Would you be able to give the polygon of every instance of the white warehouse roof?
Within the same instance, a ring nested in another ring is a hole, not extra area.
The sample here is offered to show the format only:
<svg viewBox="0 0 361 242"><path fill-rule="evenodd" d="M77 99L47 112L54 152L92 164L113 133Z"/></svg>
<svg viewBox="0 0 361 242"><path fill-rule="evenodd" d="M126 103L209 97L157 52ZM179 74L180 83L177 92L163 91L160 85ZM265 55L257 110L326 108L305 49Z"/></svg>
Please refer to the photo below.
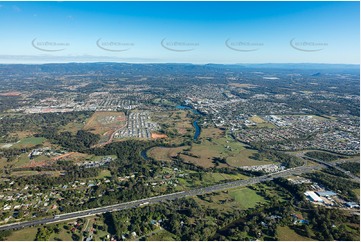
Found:
<svg viewBox="0 0 361 242"><path fill-rule="evenodd" d="M319 202L323 202L323 201L315 192L311 191L308 191L304 193L304 194L312 199L312 201Z"/></svg>

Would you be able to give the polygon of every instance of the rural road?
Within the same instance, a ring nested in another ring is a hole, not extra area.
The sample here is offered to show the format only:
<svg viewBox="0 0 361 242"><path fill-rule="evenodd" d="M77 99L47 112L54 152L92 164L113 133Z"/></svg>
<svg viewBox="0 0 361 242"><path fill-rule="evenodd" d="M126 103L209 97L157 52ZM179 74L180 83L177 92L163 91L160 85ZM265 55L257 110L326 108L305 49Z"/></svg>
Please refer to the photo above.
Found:
<svg viewBox="0 0 361 242"><path fill-rule="evenodd" d="M289 169L267 175L252 178L244 180L238 180L196 189L163 195L127 202L86 210L63 214L57 215L51 218L45 218L37 220L14 223L0 226L0 231L5 230L17 229L44 224L55 223L94 215L134 208L140 206L162 202L169 200L173 200L190 196L202 195L203 194L220 191L233 188L250 185L266 181L269 181L279 177L286 177L292 175L298 175L303 173L321 169L323 165L319 165L315 166L303 166Z"/></svg>

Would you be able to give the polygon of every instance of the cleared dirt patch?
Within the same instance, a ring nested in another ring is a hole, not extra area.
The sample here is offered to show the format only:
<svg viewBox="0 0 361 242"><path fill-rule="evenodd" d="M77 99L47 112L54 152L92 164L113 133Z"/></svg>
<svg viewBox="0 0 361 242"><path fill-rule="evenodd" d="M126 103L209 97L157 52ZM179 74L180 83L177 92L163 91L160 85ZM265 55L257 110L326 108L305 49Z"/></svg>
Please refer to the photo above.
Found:
<svg viewBox="0 0 361 242"><path fill-rule="evenodd" d="M151 135L152 139L159 139L166 138L169 137L165 134L156 133L152 133Z"/></svg>
<svg viewBox="0 0 361 242"><path fill-rule="evenodd" d="M88 121L85 125L83 129L92 133L100 135L101 137L100 143L102 143L108 141L113 132L125 126L126 124L126 118L124 113L122 112L95 112Z"/></svg>

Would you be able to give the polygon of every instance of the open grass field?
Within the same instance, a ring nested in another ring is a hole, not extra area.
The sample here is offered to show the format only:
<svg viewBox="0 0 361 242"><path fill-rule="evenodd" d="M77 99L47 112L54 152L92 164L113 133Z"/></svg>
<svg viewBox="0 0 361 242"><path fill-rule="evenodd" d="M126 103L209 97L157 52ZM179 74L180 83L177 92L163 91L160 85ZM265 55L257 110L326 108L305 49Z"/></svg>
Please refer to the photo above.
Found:
<svg viewBox="0 0 361 242"><path fill-rule="evenodd" d="M30 171L15 171L10 174L13 176L18 176L16 177L25 176L30 176L39 174L39 172L37 171L32 171L28 170Z"/></svg>
<svg viewBox="0 0 361 242"><path fill-rule="evenodd" d="M178 152L181 158L186 162L192 163L199 166L207 168L218 166L219 167L234 167L270 164L274 163L267 160L258 161L251 158L258 151L250 149L245 145L235 140L230 136L225 133L225 131L217 128L203 128L198 139L199 142L193 143L191 148L189 151L185 151L180 148L167 148L157 147L148 151L148 155L156 160L171 161L173 156L177 155ZM179 144L186 140L192 139L194 132L194 128L192 125L192 120L190 110L178 110L176 111L159 112L153 114L152 120L162 125L162 127L168 135L167 142L173 144ZM271 125L258 116L252 117L260 124ZM226 163L216 163L214 158L222 158L226 159Z"/></svg>
<svg viewBox="0 0 361 242"><path fill-rule="evenodd" d="M15 231L14 230L10 236L6 238L6 241L34 241L37 231L37 227L29 227L31 228L26 228L19 230Z"/></svg>
<svg viewBox="0 0 361 242"><path fill-rule="evenodd" d="M43 143L46 139L42 137L27 137L29 138L24 138L22 139L18 142L11 147L13 148L23 148L35 146Z"/></svg>
<svg viewBox="0 0 361 242"><path fill-rule="evenodd" d="M7 165L12 163L8 163L6 158L2 157L0 157L0 169L2 169Z"/></svg>
<svg viewBox="0 0 361 242"><path fill-rule="evenodd" d="M147 152L147 155L152 158L161 161L167 161L169 162L173 159L171 158L177 156L177 154L181 152L185 149L190 148L187 146L183 146L181 147L172 148L164 147L155 147L151 149Z"/></svg>
<svg viewBox="0 0 361 242"><path fill-rule="evenodd" d="M258 153L256 152L258 151L247 148L245 148L239 152L236 156L234 156L227 158L227 163L231 166L235 167L244 166L249 166L260 165L271 164L274 163L267 160L263 160L261 161L252 159L251 157L255 154Z"/></svg>
<svg viewBox="0 0 361 242"><path fill-rule="evenodd" d="M146 238L147 241L172 241L176 240L176 236L168 231L163 229L155 231L148 236Z"/></svg>
<svg viewBox="0 0 361 242"><path fill-rule="evenodd" d="M176 106L177 104L167 99L159 98L155 98L157 99L154 99L151 101L155 104L161 104L169 106Z"/></svg>
<svg viewBox="0 0 361 242"><path fill-rule="evenodd" d="M177 110L175 111L157 112L153 113L152 117L152 121L157 122L162 128L168 136L167 142L174 144L179 144L183 142L186 137L193 137L194 133L194 128L192 125L192 118L187 116L191 112L188 110Z"/></svg>
<svg viewBox="0 0 361 242"><path fill-rule="evenodd" d="M182 110L178 110L180 111L174 111L172 112L170 117L173 121L172 125L173 124L178 133L183 135L190 131L193 132L193 128L191 120L191 118L187 117L187 113L190 111Z"/></svg>
<svg viewBox="0 0 361 242"><path fill-rule="evenodd" d="M255 115L251 117L250 120L258 124L267 122L258 116L256 115Z"/></svg>
<svg viewBox="0 0 361 242"><path fill-rule="evenodd" d="M221 181L227 180L229 181L234 180L247 179L248 177L244 175L240 174L233 175L233 174L218 173L208 172L203 177L203 181L206 185L211 184L215 184L220 182Z"/></svg>
<svg viewBox="0 0 361 242"><path fill-rule="evenodd" d="M235 140L229 136L223 131L217 128L203 128L199 140L202 142L199 144L197 143L193 144L191 149L188 153L179 155L186 162L190 162L203 167L207 168L215 166L214 159L216 157L220 157L226 159L227 164L220 163L218 167L228 167L228 165L232 167L255 165L271 164L272 162L266 160L262 161L258 161L251 158L250 157L258 151L247 148L244 144L243 144Z"/></svg>
<svg viewBox="0 0 361 242"><path fill-rule="evenodd" d="M214 162L214 157L224 157L223 153L216 148L220 148L218 147L217 147L209 142L204 142L206 143L200 144L201 145L196 144L192 146L191 151L189 151L189 155L183 154L179 155L185 162L189 162L202 167L208 168L216 166ZM219 167L227 167L227 164L220 164Z"/></svg>
<svg viewBox="0 0 361 242"><path fill-rule="evenodd" d="M101 170L99 174L96 178L98 179L107 178L111 178L111 172L109 170L105 169Z"/></svg>
<svg viewBox="0 0 361 242"><path fill-rule="evenodd" d="M277 236L280 241L311 241L313 240L307 237L302 236L298 234L293 230L287 226L283 227L282 226L278 226L277 229Z"/></svg>
<svg viewBox="0 0 361 242"><path fill-rule="evenodd" d="M7 135L8 137L4 139L2 138L0 138L0 148L10 148L19 143L23 140L26 142L26 138L33 137L34 133L34 132L27 130L23 130L25 131L15 131Z"/></svg>
<svg viewBox="0 0 361 242"><path fill-rule="evenodd" d="M255 115L251 117L250 120L256 123L256 128L275 128L276 126L271 123L268 122L264 120L260 117L256 115ZM251 126L250 128L252 128Z"/></svg>
<svg viewBox="0 0 361 242"><path fill-rule="evenodd" d="M37 227L24 228L24 229L12 231L12 233L8 238L7 236L6 241L33 241L35 240L38 229L42 227L43 226L35 226ZM66 223L60 223L59 225L60 229L59 233L55 233L53 232L49 237L49 241L60 241L58 240L65 241L73 241L71 237L71 233L70 230L66 230L62 227L66 224L72 223L75 221L71 220L69 221L64 222Z"/></svg>
<svg viewBox="0 0 361 242"><path fill-rule="evenodd" d="M53 232L49 238L49 241L59 241L57 240L66 241L72 241L71 235L70 231L65 231L67 230L62 229L58 234L54 233Z"/></svg>
<svg viewBox="0 0 361 242"><path fill-rule="evenodd" d="M126 118L124 113L122 112L95 112L89 119L83 128L85 130L101 136L101 142L107 141L111 134L118 129L122 127L126 124Z"/></svg>
<svg viewBox="0 0 361 242"><path fill-rule="evenodd" d="M220 183L222 181L230 181L243 179L247 179L248 177L244 175L240 174L229 174L216 172L216 173L212 172L208 172L203 174L201 179L196 176L192 177L188 176L183 178L178 178L179 184L184 190L191 188L208 186ZM189 171L189 170L185 173L191 174L197 172Z"/></svg>
<svg viewBox="0 0 361 242"><path fill-rule="evenodd" d="M241 208L246 209L254 207L258 204L263 203L265 202L264 198L256 193L257 192L249 188L237 188L239 189L230 190L229 193L232 198L238 203Z"/></svg>
<svg viewBox="0 0 361 242"><path fill-rule="evenodd" d="M266 203L263 197L257 194L255 190L245 187L244 188L232 189L196 197L194 198L199 205L205 207L212 209L216 209L222 212L231 212L237 210L244 210L255 207L258 203Z"/></svg>
<svg viewBox="0 0 361 242"><path fill-rule="evenodd" d="M37 227L24 228L24 229L12 231L11 235L4 240L8 241L33 241L35 240L38 229L44 226L35 226ZM53 232L49 237L48 241L73 241L70 229L73 228L75 220L71 220L64 222L58 224L60 229L59 233ZM94 224L101 226L105 229L105 225L103 219L101 219L101 216L91 216L84 219L84 226L82 231L88 231L92 228ZM97 230L97 233L92 235L95 241L101 241L105 236L109 234L109 232L102 230ZM75 232L81 237L83 237L79 230ZM63 225L68 225L69 229L65 229ZM173 235L164 233L164 234L164 236ZM161 232L160 235L161 237L163 235ZM172 237L166 237L169 239Z"/></svg>
<svg viewBox="0 0 361 242"><path fill-rule="evenodd" d="M220 192L206 195L207 196L198 197L194 197L194 199L200 206L211 209L215 209L219 211L220 212L232 212L236 210L241 210L241 209L238 205L238 203L233 200L225 190L224 192Z"/></svg>
<svg viewBox="0 0 361 242"><path fill-rule="evenodd" d="M218 139L226 136L226 132L225 131L218 128L206 128L202 129L200 137L201 140L206 139ZM228 136L227 137L228 139Z"/></svg>

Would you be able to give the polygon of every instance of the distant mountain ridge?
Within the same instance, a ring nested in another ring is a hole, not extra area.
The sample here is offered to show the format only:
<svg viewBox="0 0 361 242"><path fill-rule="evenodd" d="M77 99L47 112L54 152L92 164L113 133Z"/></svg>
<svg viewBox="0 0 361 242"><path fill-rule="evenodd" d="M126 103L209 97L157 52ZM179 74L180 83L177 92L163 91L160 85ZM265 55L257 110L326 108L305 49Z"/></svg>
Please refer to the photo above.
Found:
<svg viewBox="0 0 361 242"><path fill-rule="evenodd" d="M149 74L150 72L157 71L170 71L175 74L180 73L205 73L210 70L217 72L232 71L259 71L263 69L265 71L291 71L304 70L313 71L310 74L320 73L316 75L321 75L328 72L336 72L357 74L360 70L360 66L355 64L313 64L309 63L291 64L211 64L169 63L147 63L143 64L127 63L105 62L83 63L77 63L63 63L41 64L0 64L0 73L59 73L66 74L70 73L74 74L81 73L97 73L112 72L115 74L122 74L122 72L133 71L138 71Z"/></svg>

